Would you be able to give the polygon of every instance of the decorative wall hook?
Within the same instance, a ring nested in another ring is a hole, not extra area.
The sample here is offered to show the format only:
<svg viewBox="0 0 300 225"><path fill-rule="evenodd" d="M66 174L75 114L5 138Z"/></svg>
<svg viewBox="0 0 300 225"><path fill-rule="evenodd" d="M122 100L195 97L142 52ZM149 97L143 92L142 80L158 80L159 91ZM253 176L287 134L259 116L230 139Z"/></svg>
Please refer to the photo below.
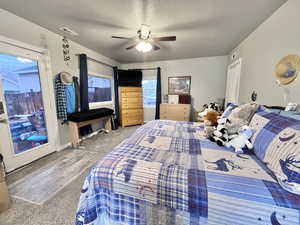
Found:
<svg viewBox="0 0 300 225"><path fill-rule="evenodd" d="M70 47L69 42L66 37L67 36L63 36L62 43L63 52L64 60L65 61L68 66L69 64L70 59L71 61L70 53L70 49L69 51Z"/></svg>

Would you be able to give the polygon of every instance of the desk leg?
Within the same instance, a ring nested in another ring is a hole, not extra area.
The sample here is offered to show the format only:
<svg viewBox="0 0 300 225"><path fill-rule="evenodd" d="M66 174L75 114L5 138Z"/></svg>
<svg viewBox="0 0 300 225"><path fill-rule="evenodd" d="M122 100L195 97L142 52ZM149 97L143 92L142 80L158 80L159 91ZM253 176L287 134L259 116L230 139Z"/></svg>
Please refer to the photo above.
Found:
<svg viewBox="0 0 300 225"><path fill-rule="evenodd" d="M77 125L77 123L73 122L69 122L69 130L71 141L73 147L78 147L79 145L80 140L79 133L79 129Z"/></svg>
<svg viewBox="0 0 300 225"><path fill-rule="evenodd" d="M104 123L105 129L110 131L111 129L111 117L110 117L108 118L104 121Z"/></svg>

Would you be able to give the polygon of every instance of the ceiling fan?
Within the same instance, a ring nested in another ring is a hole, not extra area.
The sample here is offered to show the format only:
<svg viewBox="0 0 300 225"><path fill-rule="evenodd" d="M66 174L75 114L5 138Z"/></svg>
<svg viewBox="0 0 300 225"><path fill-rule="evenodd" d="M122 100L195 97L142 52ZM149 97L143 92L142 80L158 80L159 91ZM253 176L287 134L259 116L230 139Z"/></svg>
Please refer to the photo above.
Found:
<svg viewBox="0 0 300 225"><path fill-rule="evenodd" d="M135 48L139 51L145 53L150 51L153 50L155 51L160 49L158 42L163 41L176 41L176 36L155 37L151 37L151 33L150 26L145 24L142 24L140 29L137 32L138 36L136 37L131 38L118 36L112 36L112 38L123 39L125 39L134 41L136 42L125 49L128 50Z"/></svg>

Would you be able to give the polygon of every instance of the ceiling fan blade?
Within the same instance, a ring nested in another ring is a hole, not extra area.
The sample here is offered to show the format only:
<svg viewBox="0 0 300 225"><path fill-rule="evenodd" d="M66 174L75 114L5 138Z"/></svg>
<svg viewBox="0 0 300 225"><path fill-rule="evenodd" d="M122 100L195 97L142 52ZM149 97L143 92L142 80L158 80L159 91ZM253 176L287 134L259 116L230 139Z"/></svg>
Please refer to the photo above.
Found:
<svg viewBox="0 0 300 225"><path fill-rule="evenodd" d="M152 39L155 41L176 41L176 36L168 36L164 37L153 37Z"/></svg>
<svg viewBox="0 0 300 225"><path fill-rule="evenodd" d="M135 48L138 43L134 44L126 48L126 50L131 50L129 49Z"/></svg>
<svg viewBox="0 0 300 225"><path fill-rule="evenodd" d="M122 37L120 36L112 36L112 38L123 39L128 39L128 40L133 38Z"/></svg>
<svg viewBox="0 0 300 225"><path fill-rule="evenodd" d="M153 49L155 51L160 49L160 47L154 43L152 43Z"/></svg>

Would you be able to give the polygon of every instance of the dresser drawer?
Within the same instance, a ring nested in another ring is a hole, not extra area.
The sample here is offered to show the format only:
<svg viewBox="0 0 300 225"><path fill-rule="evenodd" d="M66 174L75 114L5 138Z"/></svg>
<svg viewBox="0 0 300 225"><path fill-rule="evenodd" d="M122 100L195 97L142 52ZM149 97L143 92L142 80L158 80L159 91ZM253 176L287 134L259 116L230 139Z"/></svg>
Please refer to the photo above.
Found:
<svg viewBox="0 0 300 225"><path fill-rule="evenodd" d="M121 87L121 89L120 87L121 93L125 93L128 92L126 93L133 92L142 92L142 88L140 87Z"/></svg>
<svg viewBox="0 0 300 225"><path fill-rule="evenodd" d="M162 109L159 111L163 114L181 114L179 115L184 114L190 114L190 110L184 109L173 108L171 109Z"/></svg>
<svg viewBox="0 0 300 225"><path fill-rule="evenodd" d="M129 118L134 117L139 117L143 116L143 109L127 109L122 111L122 116Z"/></svg>
<svg viewBox="0 0 300 225"><path fill-rule="evenodd" d="M170 114L161 114L160 119L165 120L170 120L185 121L189 121L189 115L185 115L175 114L168 113Z"/></svg>
<svg viewBox="0 0 300 225"><path fill-rule="evenodd" d="M142 119L124 119L126 120L122 120L122 126L126 126L135 125L143 124L144 123Z"/></svg>
<svg viewBox="0 0 300 225"><path fill-rule="evenodd" d="M122 126L132 125L141 124L142 124L144 119L143 116L143 110L136 110L134 111L128 110L128 112L122 112L121 117L122 122Z"/></svg>
<svg viewBox="0 0 300 225"><path fill-rule="evenodd" d="M130 97L126 98L122 98L121 103L122 101L122 104L132 103L141 104L142 102L142 98L137 98Z"/></svg>
<svg viewBox="0 0 300 225"><path fill-rule="evenodd" d="M122 110L131 109L139 109L143 108L143 106L142 102L138 103L122 103L121 108Z"/></svg>
<svg viewBox="0 0 300 225"><path fill-rule="evenodd" d="M142 92L122 92L121 94L121 98L142 98Z"/></svg>
<svg viewBox="0 0 300 225"><path fill-rule="evenodd" d="M160 119L167 120L190 121L190 115L191 105L187 104L161 104L160 107Z"/></svg>
<svg viewBox="0 0 300 225"><path fill-rule="evenodd" d="M186 111L190 111L191 107L189 104L161 104L160 107L161 110L177 110Z"/></svg>

